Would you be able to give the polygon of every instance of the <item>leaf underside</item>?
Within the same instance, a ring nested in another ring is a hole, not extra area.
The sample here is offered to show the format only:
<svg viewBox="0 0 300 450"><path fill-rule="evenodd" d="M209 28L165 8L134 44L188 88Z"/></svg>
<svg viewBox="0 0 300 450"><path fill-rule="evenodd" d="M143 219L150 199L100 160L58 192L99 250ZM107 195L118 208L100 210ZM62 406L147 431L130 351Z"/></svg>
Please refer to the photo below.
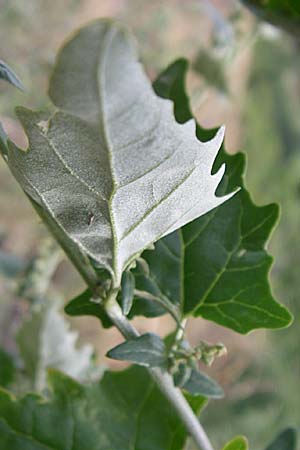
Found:
<svg viewBox="0 0 300 450"><path fill-rule="evenodd" d="M153 333L147 333L140 336L122 343L110 350L107 354L108 357L113 359L129 361L146 367L159 367L162 369L167 370L168 366L168 358L166 348L163 340L157 335Z"/></svg>
<svg viewBox="0 0 300 450"><path fill-rule="evenodd" d="M138 61L134 43L128 33L113 21L98 20L81 29L63 48L59 54L50 83L49 95L58 110L51 118L42 112L35 112L22 108L17 108L17 114L28 136L30 148L23 153L10 142L1 146L11 170L25 192L43 211L43 219L51 225L52 230L74 262L74 249L90 257L111 274L115 286L119 287L123 270L149 245L190 221L223 203L230 195L220 198L214 194L223 174L224 167L211 176L211 169L223 138L223 129L210 142L202 143L196 139L194 120L179 125L174 118L172 103L156 96Z"/></svg>
<svg viewBox="0 0 300 450"><path fill-rule="evenodd" d="M68 449L77 450L146 450L150 449L161 450L182 450L186 437L186 433L175 412L143 368L133 367L128 370L116 373L110 372L105 373L100 383L83 386L59 372L51 371L49 376L50 388L48 399L30 393L18 401L5 390L0 390L0 450L64 450ZM193 410L199 412L205 401L200 398L190 399Z"/></svg>

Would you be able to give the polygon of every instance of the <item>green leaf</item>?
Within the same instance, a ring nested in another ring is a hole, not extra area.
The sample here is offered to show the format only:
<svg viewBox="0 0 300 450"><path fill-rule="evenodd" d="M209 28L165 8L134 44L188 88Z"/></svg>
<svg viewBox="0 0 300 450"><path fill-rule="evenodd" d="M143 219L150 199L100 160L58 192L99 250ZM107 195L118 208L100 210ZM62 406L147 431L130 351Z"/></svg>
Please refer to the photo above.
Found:
<svg viewBox="0 0 300 450"><path fill-rule="evenodd" d="M201 395L207 398L222 398L224 395L223 389L219 386L217 382L202 372L193 368L189 368L183 364L180 364L178 372L174 376L174 381L177 386L184 389L188 392L193 395Z"/></svg>
<svg viewBox="0 0 300 450"><path fill-rule="evenodd" d="M108 357L113 359L129 361L142 366L149 367L159 367L166 370L168 366L168 360L166 348L164 342L158 335L151 333L147 333L123 343L110 350L107 354Z"/></svg>
<svg viewBox="0 0 300 450"><path fill-rule="evenodd" d="M246 438L242 436L238 436L227 443L223 449L224 450L248 450L248 442Z"/></svg>
<svg viewBox="0 0 300 450"><path fill-rule="evenodd" d="M78 335L75 331L71 331L69 325L60 313L61 302L56 299L50 299L47 303L36 308L23 323L20 328L17 335L17 341L21 357L25 365L26 371L33 383L34 389L41 390L46 386L46 372L49 368L62 370L62 371L80 381L85 381L89 379L93 372L92 363L93 348L89 345L85 345L78 348L76 345Z"/></svg>
<svg viewBox="0 0 300 450"><path fill-rule="evenodd" d="M267 21L276 26L280 27L291 34L293 37L300 38L300 5L298 1L292 0L241 0L251 11L258 15L262 19Z"/></svg>
<svg viewBox="0 0 300 450"><path fill-rule="evenodd" d="M17 75L15 73L4 61L0 60L0 80L4 80L21 90L24 90L24 87L21 82Z"/></svg>
<svg viewBox="0 0 300 450"><path fill-rule="evenodd" d="M211 169L223 138L223 128L210 142L202 143L195 138L195 124L193 120L181 126L174 119L171 103L156 96L138 61L134 43L129 33L113 21L97 20L81 29L60 51L51 80L49 92L57 111L50 119L47 114L18 108L17 113L29 138L29 148L26 152L18 150L11 142L6 160L11 170L25 192L43 211L43 220L50 223L50 227L73 261L78 266L73 253L82 252L111 274L114 287L120 287L122 273L143 250L163 236L211 210L232 196L216 197L215 192L224 172L224 166L212 177Z"/></svg>
<svg viewBox="0 0 300 450"><path fill-rule="evenodd" d="M287 429L281 432L276 438L266 449L267 450L297 450L297 431L293 428L287 428Z"/></svg>
<svg viewBox="0 0 300 450"><path fill-rule="evenodd" d="M272 258L267 254L265 247L272 229L278 218L278 207L274 204L262 207L255 206L247 191L244 189L232 199L213 211L199 218L157 242L154 251L144 251L143 258L148 262L149 274L136 273L136 289L145 290L176 305L186 315L200 316L244 334L256 328L278 328L288 326L291 321L291 315L284 307L275 301L270 290L268 279ZM174 111L177 121L187 120L191 113L184 87L187 64L184 60L179 60L170 66L154 84L156 92L165 97L169 95L174 102ZM213 171L218 170L221 164L226 162L226 171L219 189L220 193L231 191L238 185L243 185L244 156L240 154L230 155L222 149L214 165ZM207 140L215 130L204 130L197 124L197 136Z"/></svg>
<svg viewBox="0 0 300 450"><path fill-rule="evenodd" d="M92 298L93 296L92 290L88 289L70 301L65 307L65 311L68 315L73 316L93 316L99 318L104 328L108 328L113 325L100 303L95 303Z"/></svg>
<svg viewBox="0 0 300 450"><path fill-rule="evenodd" d="M184 428L172 407L144 369L139 367L134 367L122 372L106 372L100 382L83 386L59 372L51 371L49 377L49 397L45 398L31 394L19 399L12 396L6 391L0 389L0 450L44 450L48 448L52 450L64 450L72 448L72 450L130 450L134 449L145 450L151 449L160 450L182 450L187 436ZM198 412L206 401L200 398L191 400L194 411Z"/></svg>
<svg viewBox="0 0 300 450"><path fill-rule="evenodd" d="M133 275L130 271L125 271L123 274L122 278L121 287L121 303L123 314L127 316L129 313L132 307L134 295L135 281L135 279Z"/></svg>
<svg viewBox="0 0 300 450"><path fill-rule="evenodd" d="M0 349L0 386L5 387L12 383L15 373L15 367L14 362L11 356L6 352L2 349Z"/></svg>

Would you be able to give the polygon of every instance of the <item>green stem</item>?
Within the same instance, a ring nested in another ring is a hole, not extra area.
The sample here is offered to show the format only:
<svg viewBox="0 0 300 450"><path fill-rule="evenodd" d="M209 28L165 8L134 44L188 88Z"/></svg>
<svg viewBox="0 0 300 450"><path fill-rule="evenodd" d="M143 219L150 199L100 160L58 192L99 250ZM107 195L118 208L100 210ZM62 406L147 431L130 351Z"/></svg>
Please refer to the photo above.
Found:
<svg viewBox="0 0 300 450"><path fill-rule="evenodd" d="M189 404L179 389L175 387L172 377L168 373L164 372L157 368L147 369L161 391L170 402L183 422L188 432L193 439L199 450L213 450L213 447L202 426ZM112 292L110 296L106 299L105 306L106 312L116 327L127 340L137 337L139 334L128 319L124 316L120 307L116 300L117 292Z"/></svg>
<svg viewBox="0 0 300 450"><path fill-rule="evenodd" d="M180 319L178 314L178 310L175 305L171 303L168 299L163 299L159 297L153 295L145 291L143 291L135 289L134 292L135 296L136 296L143 299L151 301L156 303L166 310L173 318L178 326L179 324L180 326Z"/></svg>

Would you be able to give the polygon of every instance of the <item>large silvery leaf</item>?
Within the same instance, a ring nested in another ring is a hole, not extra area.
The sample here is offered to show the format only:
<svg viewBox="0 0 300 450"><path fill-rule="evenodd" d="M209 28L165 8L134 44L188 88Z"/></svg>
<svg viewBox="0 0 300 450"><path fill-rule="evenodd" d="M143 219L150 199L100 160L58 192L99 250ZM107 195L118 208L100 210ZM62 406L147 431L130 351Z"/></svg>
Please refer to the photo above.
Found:
<svg viewBox="0 0 300 450"><path fill-rule="evenodd" d="M83 386L59 372L50 372L50 397L46 398L30 394L17 400L4 390L0 390L0 450L42 450L46 449L59 450L71 449L76 450L182 450L186 437L186 432L175 412L143 368L134 367L119 373L107 372L99 383ZM205 402L202 398L190 400L194 411L198 413Z"/></svg>
<svg viewBox="0 0 300 450"><path fill-rule="evenodd" d="M134 43L128 32L112 21L98 20L81 29L60 51L50 84L49 94L58 111L50 118L43 113L20 108L16 111L29 137L29 149L24 153L9 143L9 151L4 151L9 166L25 192L41 209L45 220L51 222L57 234L64 235L65 246L74 245L84 254L88 255L111 274L115 286L119 287L124 268L153 242L218 206L231 196L216 197L215 192L224 172L224 166L212 176L211 170L223 138L223 129L210 142L202 143L196 138L194 119L185 124L178 124L174 118L172 102L157 97L138 60ZM72 255L74 249L66 248L67 252Z"/></svg>
<svg viewBox="0 0 300 450"><path fill-rule="evenodd" d="M141 291L145 290L162 299L167 299L178 306L178 311L186 315L191 314L205 318L242 333L246 333L256 328L278 328L286 326L290 323L291 317L288 311L274 300L269 287L268 276L272 260L265 250L265 246L278 215L278 207L274 205L259 207L253 203L247 191L244 189L233 198L217 209L186 225L179 230L162 239L155 244L155 250L145 251L142 257L147 261L149 269L147 276L141 271L136 271L136 287ZM184 85L187 64L185 60L178 60L166 70L154 84L157 93L174 100L174 112L178 121L185 122L191 115ZM242 154L229 155L222 149L214 166L214 172L226 161L226 170L223 181L219 188L222 193L230 191L243 183L244 158ZM197 135L204 140L212 134L214 130L204 130L197 126Z"/></svg>

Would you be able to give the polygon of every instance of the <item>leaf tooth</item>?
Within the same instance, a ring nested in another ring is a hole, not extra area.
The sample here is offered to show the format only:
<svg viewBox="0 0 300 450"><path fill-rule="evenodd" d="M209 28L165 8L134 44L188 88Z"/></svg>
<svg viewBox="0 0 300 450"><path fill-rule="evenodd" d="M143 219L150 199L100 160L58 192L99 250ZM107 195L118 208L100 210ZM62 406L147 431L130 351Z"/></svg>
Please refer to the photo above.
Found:
<svg viewBox="0 0 300 450"><path fill-rule="evenodd" d="M196 138L196 123L194 118L192 118L186 122L185 123L180 125L180 126L184 128L187 134L187 135L191 135L195 136L195 140ZM172 103L172 107L173 109L173 105Z"/></svg>
<svg viewBox="0 0 300 450"><path fill-rule="evenodd" d="M200 140L200 145L204 147L200 150L204 151L207 158L207 163L211 169L212 169L215 159L220 149L224 139L225 131L225 127L223 124L218 130L214 137L210 140L206 142L201 142ZM200 163L203 159L203 155L201 151L200 151L198 155L198 159Z"/></svg>

